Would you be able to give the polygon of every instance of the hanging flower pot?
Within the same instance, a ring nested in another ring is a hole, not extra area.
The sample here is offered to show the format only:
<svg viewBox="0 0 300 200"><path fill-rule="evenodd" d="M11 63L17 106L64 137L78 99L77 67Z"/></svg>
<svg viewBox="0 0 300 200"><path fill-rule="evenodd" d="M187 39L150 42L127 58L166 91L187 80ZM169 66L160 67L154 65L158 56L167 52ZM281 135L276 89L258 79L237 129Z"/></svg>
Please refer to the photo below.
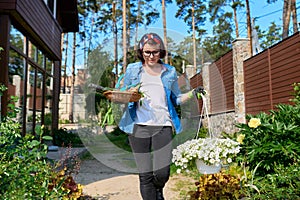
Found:
<svg viewBox="0 0 300 200"><path fill-rule="evenodd" d="M221 166L227 165L231 163L234 157L239 153L240 149L239 143L228 138L227 139L215 138L202 138L196 139L189 140L182 144L177 146L172 152L173 154L172 162L178 167L178 174L183 170L189 170L195 163L200 173L203 168L201 163L205 163L208 167L204 167L205 174L216 173L220 170ZM207 169L212 167L217 169Z"/></svg>
<svg viewBox="0 0 300 200"><path fill-rule="evenodd" d="M220 172L221 168L221 164L213 164L209 165L204 162L203 160L197 159L195 161L198 171L202 174L214 174Z"/></svg>
<svg viewBox="0 0 300 200"><path fill-rule="evenodd" d="M228 138L218 138L210 131L210 127L209 118L207 110L206 101L204 95L201 95L203 100L203 106L202 111L205 111L208 123L209 138L198 138L199 129L198 130L196 135L196 139L189 140L177 146L172 152L173 156L172 161L178 169L177 170L177 174L184 170L188 171L195 164L200 173L205 174L212 174L217 173L221 170L221 166L227 165L231 163L233 159L240 150L239 142L232 140ZM200 128L202 116L202 112L201 114L199 122L199 127Z"/></svg>

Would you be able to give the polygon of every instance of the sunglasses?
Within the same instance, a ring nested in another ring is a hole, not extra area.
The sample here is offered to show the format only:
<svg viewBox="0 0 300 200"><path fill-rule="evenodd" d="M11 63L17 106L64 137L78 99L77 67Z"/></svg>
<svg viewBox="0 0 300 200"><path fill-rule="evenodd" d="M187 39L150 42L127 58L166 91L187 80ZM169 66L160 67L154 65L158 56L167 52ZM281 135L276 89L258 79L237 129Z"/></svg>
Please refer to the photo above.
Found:
<svg viewBox="0 0 300 200"><path fill-rule="evenodd" d="M153 57L159 56L160 55L160 51L143 51L144 56L149 57L151 56L151 53Z"/></svg>

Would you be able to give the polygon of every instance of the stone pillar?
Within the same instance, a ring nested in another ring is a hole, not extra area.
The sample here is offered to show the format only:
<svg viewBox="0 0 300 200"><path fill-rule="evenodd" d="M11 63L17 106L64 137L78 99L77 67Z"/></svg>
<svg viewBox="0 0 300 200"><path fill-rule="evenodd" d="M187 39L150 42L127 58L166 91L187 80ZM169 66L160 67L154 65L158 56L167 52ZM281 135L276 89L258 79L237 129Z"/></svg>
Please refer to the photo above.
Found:
<svg viewBox="0 0 300 200"><path fill-rule="evenodd" d="M243 64L244 60L245 60L251 57L250 42L250 40L245 38L239 38L233 41L233 65L234 87L234 95L235 115L235 119L236 123L245 123L246 121L245 116L246 118L245 105L244 84L244 73Z"/></svg>

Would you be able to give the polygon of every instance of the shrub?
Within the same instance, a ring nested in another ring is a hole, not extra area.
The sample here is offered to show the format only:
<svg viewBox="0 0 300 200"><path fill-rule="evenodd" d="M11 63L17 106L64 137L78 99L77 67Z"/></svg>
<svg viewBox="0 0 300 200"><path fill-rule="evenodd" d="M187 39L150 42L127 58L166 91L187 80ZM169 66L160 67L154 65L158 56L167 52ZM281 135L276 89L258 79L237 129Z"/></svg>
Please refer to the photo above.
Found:
<svg viewBox="0 0 300 200"><path fill-rule="evenodd" d="M0 176L1 180L0 185L0 195L4 199L39 199L42 197L48 199L54 199L61 196L65 192L56 184L51 191L48 188L49 184L55 173L50 165L46 160L47 148L41 141L50 138L43 137L40 127L37 127L36 133L38 137L28 134L24 137L21 136L20 129L20 125L11 119L5 119L0 126L0 133L1 131L0 140L1 145L0 152L0 156L1 160L0 165Z"/></svg>
<svg viewBox="0 0 300 200"><path fill-rule="evenodd" d="M195 191L191 191L189 192L190 198L192 200L210 200L225 199L229 199L233 200L236 199L240 199L244 196L242 193L240 182L240 177L224 172L226 171L221 171L220 173L203 175L200 177L199 182L196 182L197 190Z"/></svg>
<svg viewBox="0 0 300 200"><path fill-rule="evenodd" d="M54 145L60 146L64 146L64 147L68 146L77 147L82 147L83 145L83 144L77 132L73 131L70 131L65 128L61 128L57 130L55 130L53 131Z"/></svg>
<svg viewBox="0 0 300 200"><path fill-rule="evenodd" d="M263 161L258 169L258 174L263 175L274 172L274 164L281 164L284 166L288 166L296 162L299 157L300 150L299 146L300 140L300 105L282 105L277 105L277 110L270 111L270 114L262 113L254 116L248 115L247 120L255 119L259 120L261 124L256 127L250 127L251 123L245 124L239 124L236 126L240 128L239 134L244 135L244 138L240 155L241 155L240 160L246 159L246 160L250 167L250 169L254 169L257 164L261 161Z"/></svg>
<svg viewBox="0 0 300 200"><path fill-rule="evenodd" d="M70 172L66 175L67 168L63 168L63 171L57 171L58 163L51 164L47 158L47 151L48 147L43 142L46 140L52 140L51 136L45 136L43 126L36 126L35 131L35 135L28 133L23 137L21 133L21 125L12 117L16 116L16 109L12 103L7 106L10 108L8 115L1 119L0 126L0 193L1 199L17 200L22 199L30 200L43 199L76 199L82 195L82 189L80 185L75 183ZM0 97L3 91L7 89L7 88L0 84Z"/></svg>
<svg viewBox="0 0 300 200"><path fill-rule="evenodd" d="M286 167L280 164L274 166L274 173L261 177L254 178L254 183L259 190L259 192L252 191L251 199L300 199L300 168L299 164L294 164Z"/></svg>

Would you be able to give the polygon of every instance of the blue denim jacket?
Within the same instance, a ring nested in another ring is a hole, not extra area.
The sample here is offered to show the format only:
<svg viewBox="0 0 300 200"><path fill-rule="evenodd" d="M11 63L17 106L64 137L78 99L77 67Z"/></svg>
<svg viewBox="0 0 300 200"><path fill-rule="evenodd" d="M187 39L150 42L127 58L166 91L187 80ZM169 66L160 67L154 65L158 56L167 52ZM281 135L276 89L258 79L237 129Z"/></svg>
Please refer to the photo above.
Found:
<svg viewBox="0 0 300 200"><path fill-rule="evenodd" d="M181 92L178 85L176 69L172 66L165 64L163 64L166 70L162 73L161 78L165 90L168 109L174 128L177 134L182 131L182 126L179 118L177 113L175 109L175 105L180 105L180 100ZM130 134L133 132L134 120L136 116L136 108L137 102L129 102L125 111L121 119L119 124L119 128L125 132ZM142 65L141 61L136 63L128 64L124 78L124 87L126 87L139 84L141 79Z"/></svg>

